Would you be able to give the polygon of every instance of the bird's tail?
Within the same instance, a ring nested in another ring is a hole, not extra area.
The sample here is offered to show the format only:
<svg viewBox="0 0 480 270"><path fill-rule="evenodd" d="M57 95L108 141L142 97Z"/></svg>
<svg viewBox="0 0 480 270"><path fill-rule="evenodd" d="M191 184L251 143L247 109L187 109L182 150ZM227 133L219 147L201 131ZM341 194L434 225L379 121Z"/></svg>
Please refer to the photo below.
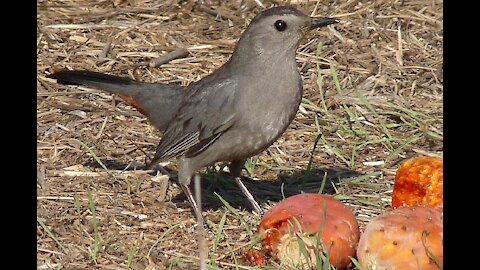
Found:
<svg viewBox="0 0 480 270"><path fill-rule="evenodd" d="M147 116L151 123L162 132L168 123L172 119L179 108L185 91L182 91L182 86L178 85L140 82L128 78L89 71L71 70L62 70L47 76L50 78L56 79L58 83L70 85L81 85L102 90L116 94L143 114Z"/></svg>

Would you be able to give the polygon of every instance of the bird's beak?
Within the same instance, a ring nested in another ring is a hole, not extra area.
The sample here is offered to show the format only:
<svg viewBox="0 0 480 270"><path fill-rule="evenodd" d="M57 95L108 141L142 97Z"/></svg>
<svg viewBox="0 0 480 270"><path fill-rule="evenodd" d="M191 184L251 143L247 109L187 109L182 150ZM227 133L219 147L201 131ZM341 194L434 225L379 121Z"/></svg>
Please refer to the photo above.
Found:
<svg viewBox="0 0 480 270"><path fill-rule="evenodd" d="M340 20L332 18L324 17L325 18L312 19L309 26L310 29L313 29L326 26L332 24L341 22L340 21Z"/></svg>

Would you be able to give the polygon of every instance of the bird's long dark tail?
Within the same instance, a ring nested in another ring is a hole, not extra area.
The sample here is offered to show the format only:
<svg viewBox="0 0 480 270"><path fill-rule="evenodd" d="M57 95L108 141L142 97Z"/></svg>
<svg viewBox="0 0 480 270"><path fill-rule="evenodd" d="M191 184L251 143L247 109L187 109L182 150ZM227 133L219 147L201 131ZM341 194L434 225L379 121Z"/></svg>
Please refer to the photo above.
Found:
<svg viewBox="0 0 480 270"><path fill-rule="evenodd" d="M183 87L178 85L140 82L128 78L105 74L96 72L79 70L62 70L47 76L50 78L56 79L58 83L69 85L81 85L102 90L119 95L124 100L131 105L135 107L138 111L147 116L151 123L162 132L167 124L173 117L179 108L184 94Z"/></svg>
<svg viewBox="0 0 480 270"><path fill-rule="evenodd" d="M112 93L128 96L133 98L149 90L139 89L140 88L164 88L169 87L166 85L138 82L128 78L90 71L78 70L62 70L47 76L50 78L56 79L57 83L69 85L81 85L106 91Z"/></svg>

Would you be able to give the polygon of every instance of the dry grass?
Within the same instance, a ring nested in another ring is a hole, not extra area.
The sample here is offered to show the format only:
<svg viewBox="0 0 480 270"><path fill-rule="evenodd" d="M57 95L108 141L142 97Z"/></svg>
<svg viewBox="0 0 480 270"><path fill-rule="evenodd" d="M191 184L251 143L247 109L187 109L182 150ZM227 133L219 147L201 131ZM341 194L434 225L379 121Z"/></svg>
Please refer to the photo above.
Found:
<svg viewBox="0 0 480 270"><path fill-rule="evenodd" d="M151 171L135 170L134 166L144 162L145 153L152 154L161 134L151 127L143 116L117 98L97 90L60 86L44 76L59 68L85 69L133 77L145 81L190 83L204 77L226 61L249 20L262 9L257 1L205 1L121 1L66 0L50 1L39 0L38 5L37 163L39 171L37 181L37 241L39 269L197 269L198 253L194 227L197 221L175 180L162 175L152 176ZM296 56L304 79L305 99L296 118L284 135L264 153L254 158L250 166L253 176L246 179L246 184L265 209L285 196L302 192L318 192L325 171L329 182L326 191L335 195L354 209L362 228L373 217L389 209L393 177L399 161L417 154L442 155L443 118L442 111L442 1L429 0L421 1L298 1L290 1L312 15L340 17L341 24L308 34ZM223 170L220 165L210 168L202 176L204 211L211 226L208 238L210 264L222 269L250 269L241 254L253 242L260 217L247 210L249 204L233 182L221 174L213 173ZM187 49L188 55L157 67L140 65L179 48ZM175 160L163 165L176 176ZM233 208L226 208L214 191L231 204ZM262 0L266 7L274 1Z"/></svg>

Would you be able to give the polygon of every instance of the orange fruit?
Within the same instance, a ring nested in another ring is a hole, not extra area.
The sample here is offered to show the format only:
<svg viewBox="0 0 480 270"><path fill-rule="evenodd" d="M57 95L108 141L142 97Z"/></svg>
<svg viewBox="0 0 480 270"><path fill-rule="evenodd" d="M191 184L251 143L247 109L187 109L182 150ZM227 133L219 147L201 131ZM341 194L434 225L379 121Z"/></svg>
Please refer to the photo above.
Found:
<svg viewBox="0 0 480 270"><path fill-rule="evenodd" d="M395 208L403 206L411 206L418 205L422 206L443 207L443 161L441 158L435 157L420 156L409 159L401 164L396 174L392 197L392 207Z"/></svg>

